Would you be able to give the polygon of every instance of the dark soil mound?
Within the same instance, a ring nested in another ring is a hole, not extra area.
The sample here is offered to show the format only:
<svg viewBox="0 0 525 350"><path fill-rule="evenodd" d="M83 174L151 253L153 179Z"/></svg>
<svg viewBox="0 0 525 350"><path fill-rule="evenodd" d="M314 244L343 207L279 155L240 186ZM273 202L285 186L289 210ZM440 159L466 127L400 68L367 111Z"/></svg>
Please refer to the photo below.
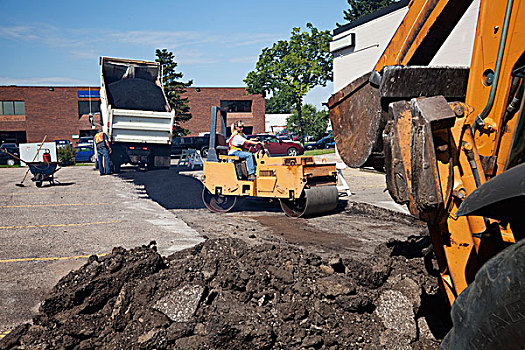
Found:
<svg viewBox="0 0 525 350"><path fill-rule="evenodd" d="M324 262L320 257L286 245L279 246L271 245L249 246L239 239L208 240L193 248L179 252L164 259L153 248L143 247L130 250L115 248L111 254L99 259L92 257L82 268L67 275L54 288L41 305L40 314L29 324L19 326L0 342L0 349L23 348L56 349L64 348L89 349L101 348L108 349L316 349L438 348L438 343L427 329L433 322L426 322L425 308L420 301L430 297L429 291L436 292L436 286L426 281L411 280L407 275L422 274L420 260L392 255L393 248L381 245L367 263L336 258Z"/></svg>
<svg viewBox="0 0 525 350"><path fill-rule="evenodd" d="M135 78L130 78L113 82L107 86L108 96L109 102L113 108L118 109L142 110L164 112L166 111L166 102L161 88L151 81Z"/></svg>

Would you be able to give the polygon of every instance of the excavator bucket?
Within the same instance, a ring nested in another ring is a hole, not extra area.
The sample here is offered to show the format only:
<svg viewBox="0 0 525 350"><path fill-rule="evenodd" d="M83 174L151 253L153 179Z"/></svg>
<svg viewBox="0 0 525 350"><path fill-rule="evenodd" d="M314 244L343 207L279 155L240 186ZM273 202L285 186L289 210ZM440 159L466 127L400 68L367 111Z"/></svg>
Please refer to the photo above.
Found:
<svg viewBox="0 0 525 350"><path fill-rule="evenodd" d="M447 101L464 101L466 93L469 69L460 67L414 67L393 66L382 69L382 76L376 75L375 85L369 81L370 73L364 75L349 84L330 98L328 103L330 118L332 123L336 145L342 159L346 165L354 168L368 166L383 169L385 156L383 152L383 132L388 121L389 105L397 101L402 101L423 96L434 96L443 95ZM432 84L427 83L432 80Z"/></svg>
<svg viewBox="0 0 525 350"><path fill-rule="evenodd" d="M346 165L356 168L365 165L373 153L377 154L381 159L382 149L382 145L381 132L384 126L379 94L377 88L372 86L369 82L370 73L367 73L349 84L330 98L328 104L330 117L333 128L334 136L339 154Z"/></svg>

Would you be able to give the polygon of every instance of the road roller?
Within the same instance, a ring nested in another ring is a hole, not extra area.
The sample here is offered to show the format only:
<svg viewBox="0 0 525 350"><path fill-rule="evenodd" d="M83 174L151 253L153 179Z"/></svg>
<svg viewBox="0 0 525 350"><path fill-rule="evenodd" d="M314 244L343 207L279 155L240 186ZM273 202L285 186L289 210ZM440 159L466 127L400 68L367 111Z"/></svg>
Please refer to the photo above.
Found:
<svg viewBox="0 0 525 350"><path fill-rule="evenodd" d="M315 215L332 211L336 208L338 199L336 163L316 163L312 156L271 157L263 149L254 154L257 166L255 180L251 181L247 179L246 163L236 156L219 155L217 161L206 161L203 165L203 174L202 181L204 186L202 196L205 207L214 212L227 212L233 208L238 197L259 197L273 199L279 199L282 209L287 216L294 217L301 217Z"/></svg>

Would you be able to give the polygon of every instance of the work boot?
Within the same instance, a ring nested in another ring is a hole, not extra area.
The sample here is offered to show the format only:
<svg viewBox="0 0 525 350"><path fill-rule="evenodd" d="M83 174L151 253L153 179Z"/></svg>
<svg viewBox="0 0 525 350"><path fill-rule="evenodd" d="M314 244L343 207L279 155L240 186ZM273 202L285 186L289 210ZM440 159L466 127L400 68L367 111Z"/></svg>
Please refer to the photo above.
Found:
<svg viewBox="0 0 525 350"><path fill-rule="evenodd" d="M250 174L247 179L250 181L254 181L256 177L254 174Z"/></svg>

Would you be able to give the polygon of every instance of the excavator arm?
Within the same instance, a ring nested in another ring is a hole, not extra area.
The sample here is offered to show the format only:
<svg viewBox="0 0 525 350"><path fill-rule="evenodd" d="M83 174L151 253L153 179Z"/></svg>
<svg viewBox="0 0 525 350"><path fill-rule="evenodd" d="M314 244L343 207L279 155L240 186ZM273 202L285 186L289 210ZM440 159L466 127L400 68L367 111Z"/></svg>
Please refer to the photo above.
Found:
<svg viewBox="0 0 525 350"><path fill-rule="evenodd" d="M388 189L395 202L407 204L411 213L427 221L443 287L451 303L471 283L480 267L494 255L522 237L511 232L504 219L498 221L482 216L455 216L457 210L468 196L489 179L524 160L525 117L523 108L525 28L525 2L521 0L494 1L481 0L470 69L425 67L432 59L472 1L415 0L410 3L408 12L371 74L361 77L331 97L329 105L336 143L342 158L349 166L358 167L377 164L379 158L386 172Z"/></svg>

